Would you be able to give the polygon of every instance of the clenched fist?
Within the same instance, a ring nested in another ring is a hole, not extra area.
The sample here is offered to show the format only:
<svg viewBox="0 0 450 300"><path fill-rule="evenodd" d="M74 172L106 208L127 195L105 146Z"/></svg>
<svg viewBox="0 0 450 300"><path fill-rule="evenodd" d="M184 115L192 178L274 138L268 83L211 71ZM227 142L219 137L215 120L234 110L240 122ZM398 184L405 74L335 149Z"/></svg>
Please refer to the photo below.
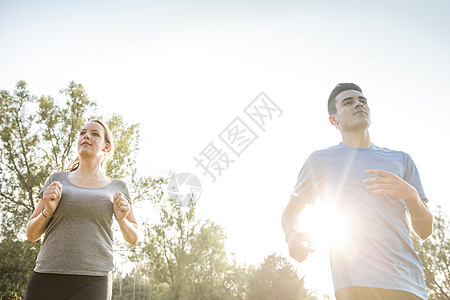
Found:
<svg viewBox="0 0 450 300"><path fill-rule="evenodd" d="M113 211L116 218L119 222L124 220L127 216L130 210L130 205L121 192L117 192L113 197Z"/></svg>
<svg viewBox="0 0 450 300"><path fill-rule="evenodd" d="M62 193L62 184L58 181L54 181L44 190L42 199L43 199L45 207L46 213L50 215L51 216L59 205Z"/></svg>
<svg viewBox="0 0 450 300"><path fill-rule="evenodd" d="M305 261L309 253L314 252L311 241L306 233L298 232L294 230L287 234L286 240L288 244L289 251L289 255L293 258L299 262Z"/></svg>

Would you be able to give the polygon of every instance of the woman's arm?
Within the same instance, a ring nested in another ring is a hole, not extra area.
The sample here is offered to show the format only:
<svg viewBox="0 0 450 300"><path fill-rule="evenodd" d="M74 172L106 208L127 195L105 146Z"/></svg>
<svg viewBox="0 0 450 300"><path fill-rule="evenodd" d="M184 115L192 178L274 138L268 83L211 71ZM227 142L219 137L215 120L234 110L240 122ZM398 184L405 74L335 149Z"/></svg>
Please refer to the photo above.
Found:
<svg viewBox="0 0 450 300"><path fill-rule="evenodd" d="M62 192L62 185L59 181L54 181L44 190L42 198L39 200L34 212L27 223L26 229L27 237L29 241L33 242L39 239L44 233L47 225L49 221L57 207L58 207Z"/></svg>
<svg viewBox="0 0 450 300"><path fill-rule="evenodd" d="M27 239L31 242L38 240L44 233L47 225L51 217L45 210L44 200L41 197L35 209L35 210L27 223L26 228Z"/></svg>
<svg viewBox="0 0 450 300"><path fill-rule="evenodd" d="M114 200L113 209L115 217L118 222L123 236L126 241L132 244L136 244L139 239L138 229L138 225L136 220L134 216L132 205L130 205L121 192L117 192L114 196Z"/></svg>

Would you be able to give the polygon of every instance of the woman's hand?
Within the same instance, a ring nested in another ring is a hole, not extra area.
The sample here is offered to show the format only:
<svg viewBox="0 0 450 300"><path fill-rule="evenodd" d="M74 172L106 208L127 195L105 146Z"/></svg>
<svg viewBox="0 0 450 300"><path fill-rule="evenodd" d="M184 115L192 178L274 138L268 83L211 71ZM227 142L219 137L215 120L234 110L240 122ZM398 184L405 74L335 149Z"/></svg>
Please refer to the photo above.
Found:
<svg viewBox="0 0 450 300"><path fill-rule="evenodd" d="M121 192L117 192L113 197L113 211L117 221L120 222L124 220L127 216L130 211L130 205Z"/></svg>
<svg viewBox="0 0 450 300"><path fill-rule="evenodd" d="M50 219L59 205L61 199L62 193L62 184L58 181L53 181L48 187L43 190L43 195L38 202L34 211L32 215L27 223L26 231L28 240L33 242L39 239L44 233Z"/></svg>
<svg viewBox="0 0 450 300"><path fill-rule="evenodd" d="M62 194L62 184L58 181L54 181L44 190L42 199L43 199L45 207L46 215L52 216L55 211L59 205Z"/></svg>
<svg viewBox="0 0 450 300"><path fill-rule="evenodd" d="M132 207L128 200L123 196L121 192L117 192L113 197L113 211L120 228L123 236L126 241L132 244L136 244L139 239L138 229L138 225L134 216Z"/></svg>

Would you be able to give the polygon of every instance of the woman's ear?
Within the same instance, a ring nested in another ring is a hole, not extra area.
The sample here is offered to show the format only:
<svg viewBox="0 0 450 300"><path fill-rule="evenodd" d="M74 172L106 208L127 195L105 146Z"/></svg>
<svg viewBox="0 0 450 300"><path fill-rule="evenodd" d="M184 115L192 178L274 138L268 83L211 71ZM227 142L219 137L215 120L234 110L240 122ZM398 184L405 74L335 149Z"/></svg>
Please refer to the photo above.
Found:
<svg viewBox="0 0 450 300"><path fill-rule="evenodd" d="M111 145L110 144L106 144L105 148L102 150L105 152L109 152L111 148Z"/></svg>

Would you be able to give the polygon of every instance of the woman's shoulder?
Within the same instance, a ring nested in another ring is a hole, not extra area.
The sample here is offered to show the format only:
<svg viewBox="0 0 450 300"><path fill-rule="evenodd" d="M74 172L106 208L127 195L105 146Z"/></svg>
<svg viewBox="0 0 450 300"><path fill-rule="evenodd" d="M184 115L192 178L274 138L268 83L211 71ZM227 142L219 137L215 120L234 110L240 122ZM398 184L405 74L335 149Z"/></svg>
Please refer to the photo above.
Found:
<svg viewBox="0 0 450 300"><path fill-rule="evenodd" d="M113 178L115 179L112 179L112 185L116 186L119 190L127 199L131 199L130 193L128 189L127 183L125 180L117 178Z"/></svg>
<svg viewBox="0 0 450 300"><path fill-rule="evenodd" d="M63 179L67 177L67 172L65 171L58 171L53 173L48 177L54 181L60 181L58 180Z"/></svg>
<svg viewBox="0 0 450 300"><path fill-rule="evenodd" d="M127 182L125 180L118 178L110 178L111 182L112 183L118 186L121 186L122 188L127 186Z"/></svg>

